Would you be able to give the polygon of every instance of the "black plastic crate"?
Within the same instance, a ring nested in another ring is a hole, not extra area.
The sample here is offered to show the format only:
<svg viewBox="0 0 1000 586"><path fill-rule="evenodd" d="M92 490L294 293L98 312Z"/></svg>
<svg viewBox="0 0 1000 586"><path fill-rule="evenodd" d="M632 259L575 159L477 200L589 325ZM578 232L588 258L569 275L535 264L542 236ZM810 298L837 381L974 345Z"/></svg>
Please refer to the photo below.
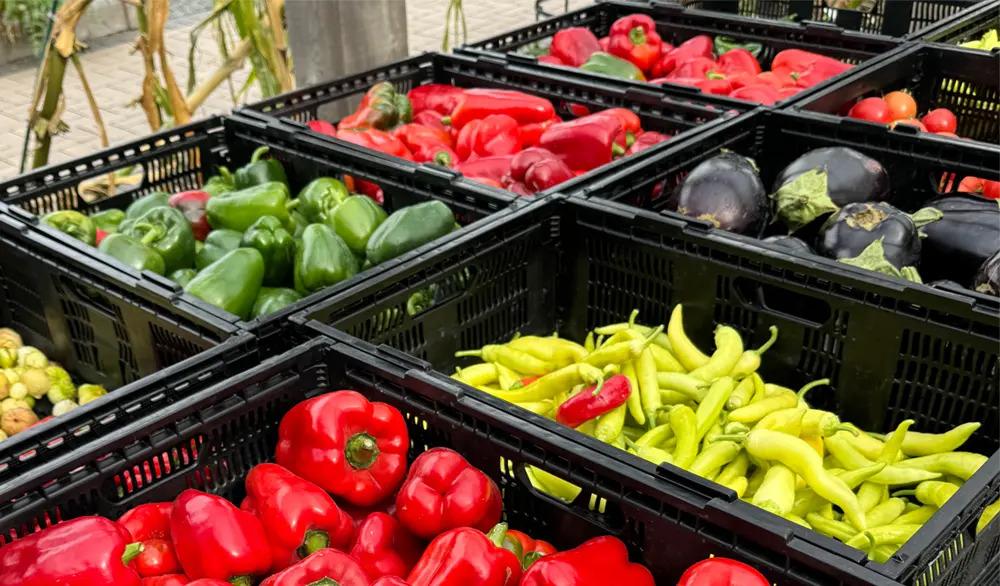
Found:
<svg viewBox="0 0 1000 586"><path fill-rule="evenodd" d="M897 37L903 37L949 17L975 4L979 0L875 0L869 12L847 9L832 10L824 0L679 0L685 5L709 10L726 12L765 19L832 22L845 29Z"/></svg>
<svg viewBox="0 0 1000 586"><path fill-rule="evenodd" d="M845 114L857 100L868 97L879 97L894 90L905 90L913 96L917 103L920 116L933 109L948 108L958 119L957 135L963 140L971 139L996 145L1000 143L1000 67L1000 53L932 45L917 44L901 49L888 58L858 71L849 72L820 91L793 102L793 108L833 117ZM891 132L885 125L855 119L846 118L846 122L875 127L884 132Z"/></svg>
<svg viewBox="0 0 1000 586"><path fill-rule="evenodd" d="M965 420L984 422L968 449L994 455L982 471L886 565L868 561L863 553L772 516L741 501L715 484L665 465L655 469L660 478L651 488L671 492L678 485L699 495L690 505L697 518L672 512L668 526L687 525L722 555L734 550L756 561L773 582L816 584L853 583L869 571L906 584L925 584L946 571L953 577L939 583L962 584L979 569L966 561L1000 548L1000 530L974 538L972 529L980 510L1000 494L1000 442L998 386L1000 322L960 297L939 300L924 290L905 289L892 282L841 277L782 254L756 250L719 235L691 229L690 223L649 212L590 200L557 197L463 236L432 254L291 317L305 328L361 345L359 338L374 344L371 352L430 371L443 383L456 366L455 351L511 339L515 333L536 334L554 332L577 341L596 325L623 321L635 307L642 322L662 323L675 303L684 303L686 329L701 346L709 348L716 323L736 326L748 340L765 340L770 325L777 325L780 336L763 361L763 378L794 388L816 378L830 378L834 391L816 397L818 403L866 429L891 429L903 419L915 418L916 428L939 432ZM577 439L603 452L610 448L621 466L652 470L652 465L581 435ZM576 433L540 417L522 411L519 415L556 436ZM468 394L499 403L498 409L517 410L465 386ZM414 312L415 298L423 301Z"/></svg>
<svg viewBox="0 0 1000 586"><path fill-rule="evenodd" d="M221 166L237 167L248 161L255 148L267 145L271 156L284 164L293 193L317 176L345 174L378 182L385 194L385 209L390 212L405 206L436 198L448 204L461 224L466 225L502 211L515 202L513 195L441 173L431 166L420 167L401 160L369 152L343 148L330 139L305 132L282 121L219 117L162 133L82 159L32 172L0 185L0 198L9 205L8 213L57 246L57 254L118 276L123 286L143 292L148 300L159 305L173 319L206 330L217 342L238 331L253 330L265 345L286 343L280 338L287 316L346 283L316 293L274 314L248 322L184 293L175 283L159 275L137 272L92 248L38 222L38 215L57 209L75 209L85 212L124 206L147 193L160 190L171 192L199 188ZM139 186L110 197L90 201L88 186L114 172L137 166L145 171ZM145 352L147 346L172 351L173 338L165 338L162 344L139 344L139 352ZM354 280L406 260L406 255L359 274ZM101 330L95 338L97 344L114 344L117 338ZM49 305L28 297L36 303L29 314L42 315ZM128 325L126 332L144 332L144 328ZM26 263L17 270L31 270Z"/></svg>
<svg viewBox="0 0 1000 586"><path fill-rule="evenodd" d="M632 13L644 13L652 17L663 40L675 45L700 34L730 36L742 41L756 41L764 45L759 60L765 70L769 68L772 59L781 50L793 48L813 51L854 64L866 62L885 54L899 46L900 40L857 33L822 23L779 22L686 8L678 4L619 0L612 2L602 2L460 48L458 52L508 59L513 63L524 63L545 72L576 72L612 83L629 85L661 92L672 97L696 100L726 108L749 108L755 104L729 97L703 94L697 89L674 84L656 85L639 82L624 82L612 77L584 72L575 68L538 63L534 49L547 42L558 30L568 27L587 27L599 37L606 34L615 20ZM790 100L812 94L829 84L829 80L793 96Z"/></svg>
<svg viewBox="0 0 1000 586"><path fill-rule="evenodd" d="M608 173L577 194L598 199L606 199L657 211L688 221L693 229L710 232L762 251L771 249L751 235L739 235L715 229L711 224L666 211L667 197L651 198L651 193L669 194L680 185L695 166L725 149L753 158L760 169L762 182L769 192L778 173L789 163L807 151L825 146L846 146L866 154L886 167L894 196L890 202L907 212L915 211L931 200L941 196L946 183L953 180L954 190L963 176L974 176L997 180L1000 176L1000 149L983 143L922 136L906 131L888 131L870 124L857 124L852 121L827 119L801 113L776 111L761 111L728 123L727 127L709 130L690 140L677 143L659 155L638 161L628 173ZM980 313L995 320L1000 313L1000 299L963 288L943 290L892 278L893 286L901 291L920 290L929 310L942 311L931 299L961 296ZM869 271L849 266L818 255L795 256L802 265L826 271L831 279L849 274L855 279L891 279ZM777 233L784 228L778 223L767 230Z"/></svg>
<svg viewBox="0 0 1000 586"><path fill-rule="evenodd" d="M575 104L586 106L592 111L620 107L630 109L638 114L645 130L653 130L674 135L708 127L737 113L733 104L741 111L751 109L753 105L733 100L724 105L719 102L707 103L688 93L680 97L667 95L646 84L634 84L564 68L541 72L537 67L509 63L504 56L449 55L428 53L345 78L319 84L275 97L246 107L238 114L264 121L275 117L290 120L312 136L321 136L305 128L305 123L315 119L338 120L352 111L366 91L377 82L392 81L401 92L430 83L450 84L461 87L485 87L518 90L551 100L558 114L565 119L574 118L571 107ZM638 158L663 148L661 143L634 155L624 157L550 189L542 195L560 190L570 190L585 185L596 173L626 167ZM462 178L458 172L434 165L420 165L441 177ZM324 137L348 148L372 152L353 144ZM496 189L497 193L510 193Z"/></svg>
<svg viewBox="0 0 1000 586"><path fill-rule="evenodd" d="M952 45L956 45L969 41L979 40L985 33L992 29L1000 29L1000 2L996 0L985 0L952 16L911 34L909 39Z"/></svg>

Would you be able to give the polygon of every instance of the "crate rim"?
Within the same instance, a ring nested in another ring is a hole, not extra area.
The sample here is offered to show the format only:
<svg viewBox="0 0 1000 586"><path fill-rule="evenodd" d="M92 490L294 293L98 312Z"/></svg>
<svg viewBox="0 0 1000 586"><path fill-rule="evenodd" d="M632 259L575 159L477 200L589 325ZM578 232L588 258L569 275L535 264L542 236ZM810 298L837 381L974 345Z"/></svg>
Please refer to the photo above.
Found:
<svg viewBox="0 0 1000 586"><path fill-rule="evenodd" d="M906 36L906 41L920 41L953 47L957 46L937 41L939 37L948 34L956 28L991 14L996 15L1000 8L1000 0L982 0L945 19L940 20Z"/></svg>

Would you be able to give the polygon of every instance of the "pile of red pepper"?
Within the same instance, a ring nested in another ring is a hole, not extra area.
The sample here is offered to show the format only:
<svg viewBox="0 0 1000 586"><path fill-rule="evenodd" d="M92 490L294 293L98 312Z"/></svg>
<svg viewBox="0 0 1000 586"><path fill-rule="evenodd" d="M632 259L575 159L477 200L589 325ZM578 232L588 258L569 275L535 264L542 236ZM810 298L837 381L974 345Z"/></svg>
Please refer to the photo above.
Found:
<svg viewBox="0 0 1000 586"><path fill-rule="evenodd" d="M849 69L851 65L823 55L797 49L786 49L776 54L768 71L764 71L758 59L763 45L755 42L742 43L728 37L701 35L690 38L676 47L662 40L651 17L643 14L631 14L613 22L607 37L597 38L589 28L573 27L560 30L552 38L549 53L539 58L540 62L581 68L598 73L653 83L670 83L699 88L703 93L721 95L767 105L773 104Z"/></svg>
<svg viewBox="0 0 1000 586"><path fill-rule="evenodd" d="M356 111L336 125L317 119L308 123L311 129L355 144L418 163L431 163L454 168L473 180L525 195L543 191L590 170L668 139L666 134L642 130L640 118L629 110L618 107L591 114L579 104L573 109L578 118L564 122L557 114L554 105L548 99L512 90L475 88L467 89L445 84L432 84L416 87L405 95L398 93L391 82L380 82L368 91ZM358 191L377 198L378 187L356 181Z"/></svg>

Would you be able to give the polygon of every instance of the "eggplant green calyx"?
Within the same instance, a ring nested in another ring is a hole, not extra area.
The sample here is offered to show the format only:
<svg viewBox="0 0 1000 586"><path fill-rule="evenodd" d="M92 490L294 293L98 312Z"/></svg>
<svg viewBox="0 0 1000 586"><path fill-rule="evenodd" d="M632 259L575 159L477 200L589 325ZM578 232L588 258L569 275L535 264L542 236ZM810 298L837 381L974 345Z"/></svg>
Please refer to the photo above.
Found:
<svg viewBox="0 0 1000 586"><path fill-rule="evenodd" d="M839 262L846 264L922 284L922 280L916 268L911 266L905 266L901 269L897 269L886 259L883 244L883 237L870 243L857 257L840 259Z"/></svg>
<svg viewBox="0 0 1000 586"><path fill-rule="evenodd" d="M774 201L778 217L782 219L789 229L789 233L797 231L817 218L829 213L837 212L839 208L830 198L828 190L828 171L817 169L813 169L802 173L790 181L781 186L771 197Z"/></svg>
<svg viewBox="0 0 1000 586"><path fill-rule="evenodd" d="M939 209L932 207L925 207L909 215L918 229L918 235L922 238L926 238L927 234L922 231L919 231L919 228L940 220L945 216Z"/></svg>

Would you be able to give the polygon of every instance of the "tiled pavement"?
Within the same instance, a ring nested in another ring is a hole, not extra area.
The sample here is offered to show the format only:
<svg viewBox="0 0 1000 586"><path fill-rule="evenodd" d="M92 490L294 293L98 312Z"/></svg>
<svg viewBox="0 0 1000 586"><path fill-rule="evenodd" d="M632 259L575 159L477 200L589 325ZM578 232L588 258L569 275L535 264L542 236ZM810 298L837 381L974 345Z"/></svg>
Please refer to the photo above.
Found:
<svg viewBox="0 0 1000 586"><path fill-rule="evenodd" d="M131 104L137 98L142 76L141 56L130 51L135 33L122 33L93 43L82 56L84 70L101 108L109 139L112 144L130 140L150 133L140 108ZM0 181L17 173L35 72L32 65L17 64L0 69ZM49 162L58 162L85 155L99 148L99 138L77 75L71 68L65 79L66 108L63 118L71 130L54 138ZM464 0L470 41L500 33L534 21L534 0ZM399 0L406 1L409 51L413 53L440 49L443 28L448 0ZM190 45L189 35L193 26L202 19L210 3L206 0L188 0L175 3L167 33L167 42L175 75L184 83L187 79L187 55ZM215 43L209 34L198 44L197 69L203 77L218 66L221 60ZM225 84L211 96L196 114L201 117L229 111L234 105L229 91ZM546 5L549 10L562 12L566 0L548 0ZM246 68L232 77L237 90L249 72ZM252 89L244 99L251 102L260 98L259 93ZM587 4L586 0L569 0L569 8L575 8Z"/></svg>

